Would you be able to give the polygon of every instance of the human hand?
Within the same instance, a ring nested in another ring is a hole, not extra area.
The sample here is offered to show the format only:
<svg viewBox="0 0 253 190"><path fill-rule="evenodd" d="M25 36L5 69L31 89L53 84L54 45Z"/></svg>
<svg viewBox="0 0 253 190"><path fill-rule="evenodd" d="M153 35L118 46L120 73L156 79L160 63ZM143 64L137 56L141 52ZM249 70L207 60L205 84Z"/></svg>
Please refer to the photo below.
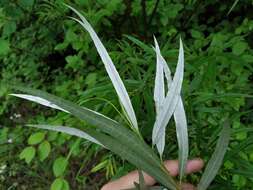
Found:
<svg viewBox="0 0 253 190"><path fill-rule="evenodd" d="M135 170L117 180L108 183L104 185L101 189L102 190L118 190L125 189L134 188L134 182L139 182L139 175L137 170ZM201 170L204 164L203 160L199 159L188 160L186 167L186 172L187 174L199 171ZM166 168L172 176L177 176L178 174L178 161L176 160L168 160L164 162L164 164ZM151 186L155 184L156 183L155 179L145 173L142 175L144 176L145 184L149 186ZM193 185L189 184L183 184L182 189L185 190L194 190L195 188Z"/></svg>

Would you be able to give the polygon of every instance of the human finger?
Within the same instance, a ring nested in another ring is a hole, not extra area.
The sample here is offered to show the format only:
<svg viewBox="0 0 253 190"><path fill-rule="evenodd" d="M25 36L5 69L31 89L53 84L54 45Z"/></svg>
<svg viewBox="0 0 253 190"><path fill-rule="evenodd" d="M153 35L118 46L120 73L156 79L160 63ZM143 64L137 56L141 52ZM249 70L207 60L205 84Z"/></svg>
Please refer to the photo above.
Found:
<svg viewBox="0 0 253 190"><path fill-rule="evenodd" d="M203 160L198 158L195 159L191 160L190 160L187 162L186 167L186 174L193 173L199 171L203 168L204 164ZM177 176L179 171L179 165L178 160L168 160L164 162L164 164L167 170L169 171L170 175L175 176Z"/></svg>
<svg viewBox="0 0 253 190"><path fill-rule="evenodd" d="M115 190L133 188L134 186L134 182L139 182L139 175L137 170L135 170L126 175L122 177L117 180L110 182L104 185L101 190ZM194 159L188 161L186 167L186 173L190 173L198 171L202 168L204 164L202 160L200 159ZM164 162L166 168L171 175L174 176L178 175L178 161L176 160L168 160ZM156 183L155 179L145 173L143 173L144 178L145 182L146 185L151 186L155 184ZM187 186L186 184L185 188L188 188L189 190L190 186L189 185Z"/></svg>

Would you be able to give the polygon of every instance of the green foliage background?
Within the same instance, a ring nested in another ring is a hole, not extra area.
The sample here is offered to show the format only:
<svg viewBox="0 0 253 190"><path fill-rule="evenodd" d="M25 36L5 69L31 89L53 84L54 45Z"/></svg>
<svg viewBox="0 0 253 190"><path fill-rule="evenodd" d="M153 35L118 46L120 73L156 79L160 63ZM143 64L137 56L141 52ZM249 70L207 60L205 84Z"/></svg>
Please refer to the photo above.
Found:
<svg viewBox="0 0 253 190"><path fill-rule="evenodd" d="M83 13L98 33L109 52L129 92L143 133L147 142L151 142L151 131L155 115L152 96L153 92L155 64L155 55L152 49L154 34L158 39L162 53L173 70L176 64L180 35L183 39L185 51L185 78L183 86L183 97L188 120L190 141L190 156L208 160L214 148L221 124L226 117L230 117L233 129L230 146L225 158L223 167L209 189L253 189L253 113L253 23L252 0L239 1L228 15L234 1L164 0L81 0L69 1L63 1L72 5ZM21 81L30 86L42 89L103 113L118 120L122 120L112 104L120 108L113 88L88 34L77 24L65 17L71 14L62 4L63 0L0 0L0 69L1 73L0 94L0 189L50 189L54 190L81 189L97 189L110 178L116 178L133 169L131 165L121 160L116 156L96 145L64 134L37 130L24 127L24 123L46 123L71 126L80 125L80 122L67 115L24 101L9 97L5 84L9 81ZM174 124L171 122L167 132L167 148L165 152L165 159L177 159L177 147ZM200 173L187 177L190 182L195 183L199 180Z"/></svg>

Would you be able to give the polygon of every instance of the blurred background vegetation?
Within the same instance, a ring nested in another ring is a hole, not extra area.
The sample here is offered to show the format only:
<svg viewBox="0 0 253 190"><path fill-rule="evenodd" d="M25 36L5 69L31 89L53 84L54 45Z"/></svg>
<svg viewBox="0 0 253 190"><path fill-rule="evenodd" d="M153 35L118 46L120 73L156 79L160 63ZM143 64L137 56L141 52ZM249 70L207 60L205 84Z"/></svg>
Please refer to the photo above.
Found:
<svg viewBox="0 0 253 190"><path fill-rule="evenodd" d="M221 170L209 189L253 189L253 41L253 0L238 1L198 0L78 0L70 1L63 1L73 6L83 13L98 33L109 52L130 94L145 140L149 143L155 115L153 97L155 62L155 54L152 48L154 34L157 38L163 55L174 72L177 58L179 37L183 39L185 51L185 77L182 94L188 119L190 142L190 157L201 157L207 161L214 149L215 144L223 119L230 116L233 130L230 145ZM42 89L103 113L118 120L119 116L112 104L120 108L115 92L88 34L76 23L66 17L72 14L62 4L63 0L0 0L0 117L0 189L16 190L31 189L50 189L55 190L82 189L95 190L108 180L125 174L134 167L105 149L86 141L63 134L27 128L24 123L44 123L74 126L81 122L63 113L57 112L35 104L10 97L5 84L9 81L23 82L29 86ZM167 131L165 159L177 159L177 146L173 121ZM200 173L186 177L189 182L196 183L199 179Z"/></svg>

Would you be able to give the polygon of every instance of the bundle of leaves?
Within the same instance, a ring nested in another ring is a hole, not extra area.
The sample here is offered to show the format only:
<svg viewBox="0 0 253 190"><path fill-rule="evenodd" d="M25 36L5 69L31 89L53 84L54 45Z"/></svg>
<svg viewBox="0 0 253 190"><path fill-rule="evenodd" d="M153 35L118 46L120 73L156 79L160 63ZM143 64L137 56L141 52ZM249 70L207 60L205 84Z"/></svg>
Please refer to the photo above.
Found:
<svg viewBox="0 0 253 190"><path fill-rule="evenodd" d="M81 120L89 124L78 128L62 126L52 126L43 124L35 125L28 125L28 126L62 132L86 139L112 151L127 160L139 169L144 171L152 176L164 186L170 189L180 189L185 170L185 166L188 158L189 147L188 142L188 134L186 118L182 99L181 98L181 89L183 80L184 62L184 57L183 44L180 38L180 44L177 67L173 79L172 79L170 70L165 60L160 52L159 46L155 38L155 50L157 58L154 97L156 112L156 118L153 129L152 136L152 145L156 147L160 156L160 160L155 152L144 140L139 130L135 113L128 94L124 85L106 49L89 23L77 10L70 6L66 5L78 15L80 19L72 18L86 29L91 37L102 60L116 92L123 112L122 117L123 123L114 120L104 115L61 98L39 90L36 90L19 85L10 85L10 87L22 92L26 94L11 94L11 95L38 103L51 108L59 110L76 117ZM173 115L174 117L179 151L178 152L180 180L177 182L172 178L163 165L163 155L165 143L166 126ZM199 182L198 189L203 190L208 187L218 171L228 146L230 134L230 128L228 123L226 122L222 130L215 150ZM141 184L136 188L140 188L145 184Z"/></svg>
<svg viewBox="0 0 253 190"><path fill-rule="evenodd" d="M153 43L153 33L161 44L161 52L168 62L173 74L177 63L177 43L180 35L184 39L185 59L185 72L181 95L187 115L190 147L189 157L199 156L207 162L210 158L223 122L226 118L230 118L232 130L230 148L224 159L224 164L209 189L251 189L253 172L252 134L252 81L253 77L252 38L253 25L252 16L252 0L239 1L233 6L234 1L188 1L160 0L153 1L141 0L125 1L121 0L83 1L75 0L76 5L95 28L108 50L121 77L125 79L124 83L127 89L137 117L139 130L148 145L152 143L152 129L156 116L152 97L155 66L155 52L149 44ZM121 123L125 122L115 109L120 107L114 90L100 60L87 33L81 32L82 27L68 19L62 19L69 10L61 4L62 0L29 1L25 0L13 1L2 0L0 12L0 54L1 70L0 93L1 98L0 109L0 147L1 172L0 177L0 189L19 187L25 189L47 189L63 183L62 189L66 189L68 182L71 189L96 189L111 178L115 179L134 169L133 165L121 159L116 155L98 145L61 133L50 131L40 131L30 128L23 128L25 123L48 123L52 125L81 126L85 125L70 115L7 96L8 92L5 87L6 81L20 81L33 87L42 89L104 114ZM166 131L166 146L162 157L176 159L178 155L174 123L171 118ZM188 176L185 180L197 185L200 178L200 173Z"/></svg>

